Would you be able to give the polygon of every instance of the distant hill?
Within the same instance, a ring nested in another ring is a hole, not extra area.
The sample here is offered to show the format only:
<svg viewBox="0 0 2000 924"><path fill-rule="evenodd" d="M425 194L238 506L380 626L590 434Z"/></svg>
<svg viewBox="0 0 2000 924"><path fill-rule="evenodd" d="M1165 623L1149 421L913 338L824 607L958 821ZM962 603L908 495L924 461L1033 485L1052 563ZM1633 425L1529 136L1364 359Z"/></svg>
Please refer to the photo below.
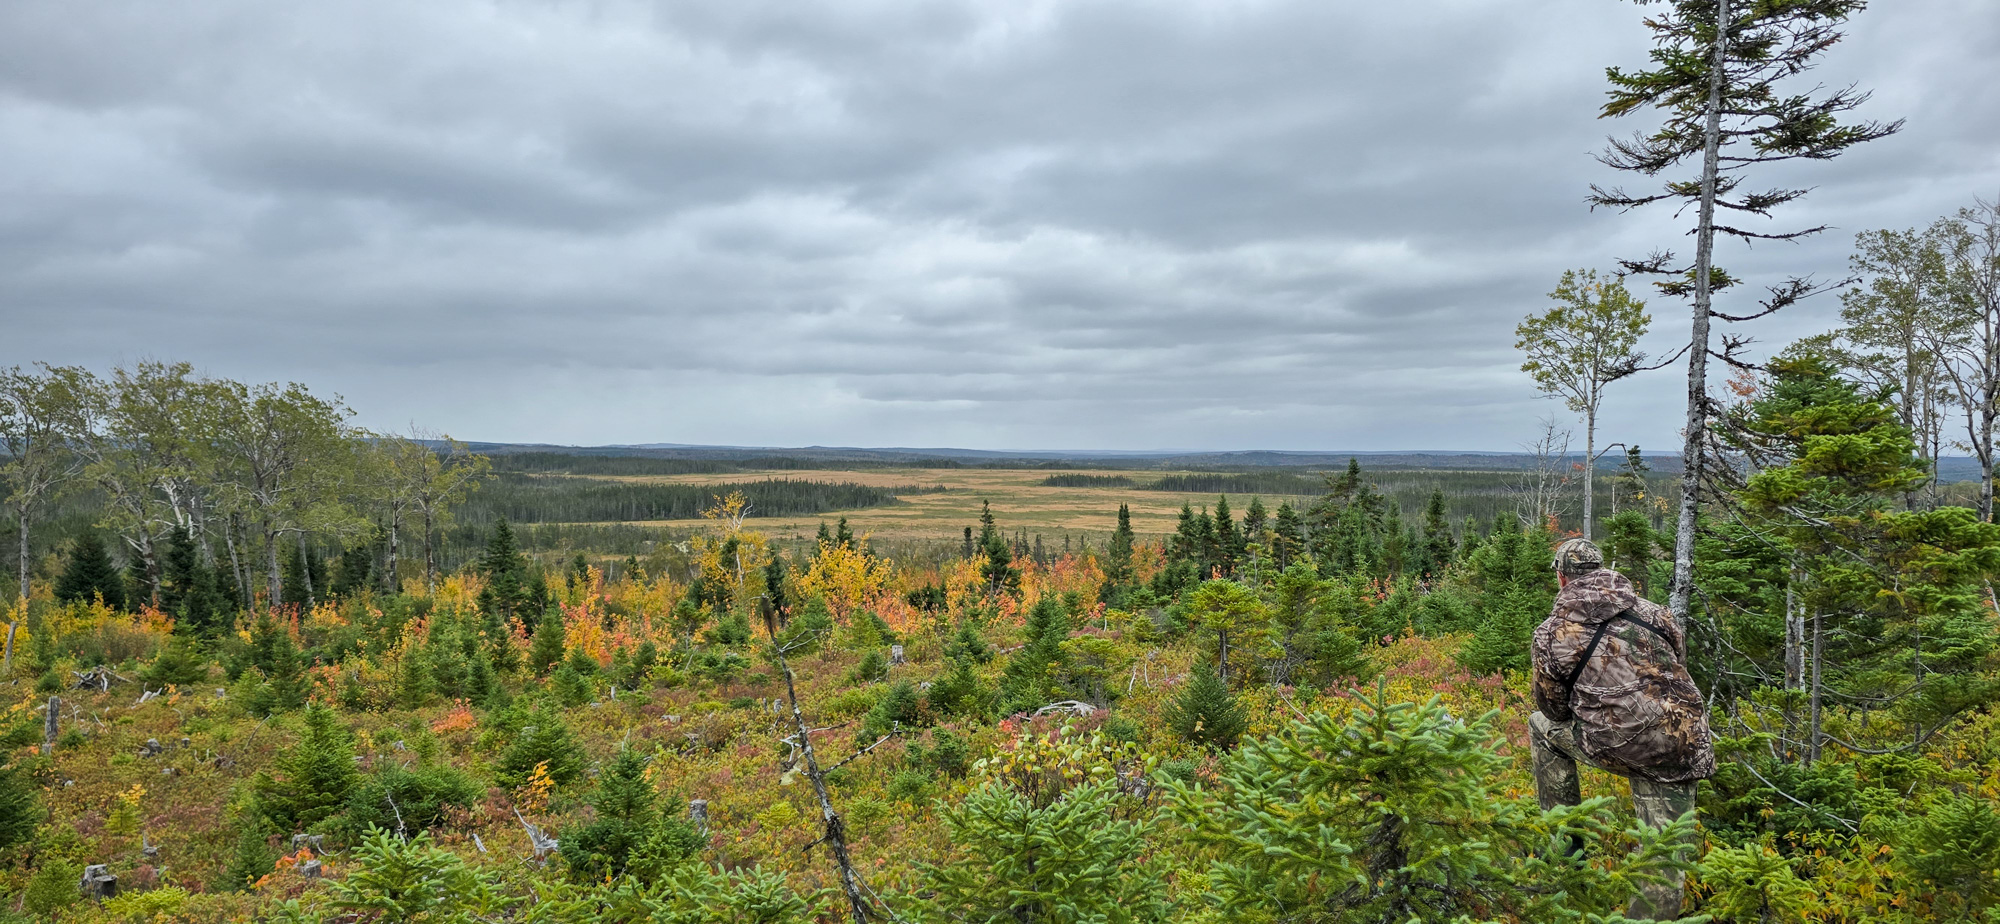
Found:
<svg viewBox="0 0 2000 924"><path fill-rule="evenodd" d="M661 443L587 446L485 442L471 442L472 450L490 455L548 454L553 456L674 460L717 463L709 471L827 467L928 467L1081 468L1187 470L1235 470L1251 468L1322 470L1344 468L1349 458L1359 459L1365 469L1376 471L1519 471L1533 466L1533 457L1525 453L1442 450L1375 451L1298 451L1264 450L1214 451L1164 450L1128 451L1100 450L985 450L942 447L749 447ZM1975 459L1948 455L1939 462L1944 482L1975 481L1980 473ZM1679 454L1646 454L1645 459L1656 473L1679 473ZM1615 467L1623 458L1610 453L1599 460L1600 472ZM1581 462L1582 453L1571 453L1570 462Z"/></svg>

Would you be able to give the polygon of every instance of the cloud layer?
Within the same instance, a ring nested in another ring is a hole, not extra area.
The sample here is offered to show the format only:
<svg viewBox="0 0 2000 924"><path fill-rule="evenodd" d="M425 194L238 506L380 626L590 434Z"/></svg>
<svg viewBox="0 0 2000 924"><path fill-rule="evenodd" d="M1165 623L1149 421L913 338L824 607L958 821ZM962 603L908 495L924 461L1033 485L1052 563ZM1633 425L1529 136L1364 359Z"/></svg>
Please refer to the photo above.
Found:
<svg viewBox="0 0 2000 924"><path fill-rule="evenodd" d="M308 6L237 2L70 4L15 0L0 18L0 364L189 359L218 376L297 380L346 397L366 424L390 429L412 421L481 440L966 446L984 448L1513 448L1549 410L1518 371L1510 331L1568 269L1679 244L1671 215L1589 213L1588 184L1619 179L1590 159L1606 134L1645 126L1596 121L1604 66L1644 62L1640 7L1605 0L1335 4L1285 0L733 3L357 2ZM2000 22L1984 0L1903 0L1865 12L1816 78L1876 89L1864 116L1909 119L1906 133L1796 174L1819 191L1780 220L1838 228L1819 240L1725 255L1751 277L1840 272L1854 231L1920 225L2000 186ZM1675 439L1681 389L1666 372L1615 387L1605 433L1663 448ZM1758 329L1773 344L1830 325L1831 299ZM1656 353L1686 328L1684 307L1656 301Z"/></svg>

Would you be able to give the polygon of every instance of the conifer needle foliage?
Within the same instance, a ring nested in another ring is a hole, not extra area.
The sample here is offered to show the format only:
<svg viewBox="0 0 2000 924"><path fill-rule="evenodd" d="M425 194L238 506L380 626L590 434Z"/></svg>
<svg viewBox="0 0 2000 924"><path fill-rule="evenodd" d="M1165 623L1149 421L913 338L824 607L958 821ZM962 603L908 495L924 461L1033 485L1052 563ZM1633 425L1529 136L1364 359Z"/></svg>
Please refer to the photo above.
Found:
<svg viewBox="0 0 2000 924"><path fill-rule="evenodd" d="M1209 901L1242 920L1358 924L1464 920L1611 921L1639 880L1691 862L1691 848L1674 846L1692 821L1656 830L1638 826L1622 831L1607 797L1542 812L1529 797L1505 794L1498 774L1504 764L1492 712L1468 719L1453 715L1435 700L1423 704L1391 702L1381 686L1344 720L1317 713L1276 735L1248 740L1220 764L1213 784L1163 780L1173 794L1174 815L1215 857L1208 872ZM1555 859L1552 838L1577 835L1594 846L1586 863Z"/></svg>

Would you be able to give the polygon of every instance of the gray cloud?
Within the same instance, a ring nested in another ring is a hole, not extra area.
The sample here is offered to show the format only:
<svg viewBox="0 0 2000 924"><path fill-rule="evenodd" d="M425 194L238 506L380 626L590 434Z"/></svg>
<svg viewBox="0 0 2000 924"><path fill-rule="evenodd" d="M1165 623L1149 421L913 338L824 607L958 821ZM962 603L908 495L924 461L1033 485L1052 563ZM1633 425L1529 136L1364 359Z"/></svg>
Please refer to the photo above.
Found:
<svg viewBox="0 0 2000 924"><path fill-rule="evenodd" d="M376 427L417 421L473 439L1114 448L1512 448L1550 410L1516 369L1511 330L1565 270L1685 244L1668 213L1592 214L1581 203L1590 183L1620 180L1590 159L1607 134L1645 126L1596 121L1604 66L1644 61L1640 8L1604 0L1348 5L1283 0L763 3L361 2L308 8L237 2L75 5L21 0L0 11L0 364L185 358L220 376L296 379L346 397ZM1727 253L1727 266L1765 282L1793 273L1840 274L1854 231L1918 225L2000 188L2000 64L1990 55L2000 24L1980 0L1907 0L1865 12L1816 77L1875 88L1867 116L1910 119L1904 135L1778 176L1819 189L1780 221L1837 227L1816 241ZM1674 440L1680 389L1664 372L1614 391L1605 432L1662 448ZM1770 344L1827 327L1838 305L1828 298L1756 330ZM1664 354L1685 326L1685 307L1657 302L1652 350Z"/></svg>

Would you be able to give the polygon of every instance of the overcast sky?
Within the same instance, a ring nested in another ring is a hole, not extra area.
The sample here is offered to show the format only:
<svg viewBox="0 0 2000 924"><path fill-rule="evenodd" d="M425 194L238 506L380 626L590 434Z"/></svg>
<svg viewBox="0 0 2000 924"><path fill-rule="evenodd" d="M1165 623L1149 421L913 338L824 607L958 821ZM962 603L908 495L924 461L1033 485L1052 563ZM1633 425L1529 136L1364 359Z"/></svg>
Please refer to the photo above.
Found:
<svg viewBox="0 0 2000 924"><path fill-rule="evenodd" d="M368 427L420 425L478 441L1119 449L1515 449L1555 403L1537 400L1512 348L1512 326L1546 302L1560 271L1683 244L1671 214L1589 212L1589 184L1621 179L1591 159L1607 134L1650 127L1652 116L1597 121L1605 66L1644 64L1643 6L1609 0L1336 3L1325 0L909 0L534 3L443 0L321 3L9 0L0 6L0 365L187 360L218 377L296 381L345 398ZM1856 231L1917 225L2000 190L2000 15L1992 0L1894 0L1863 13L1817 77L1876 90L1864 117L1909 120L1905 132L1796 174L1819 189L1778 226L1835 225L1817 242L1725 251L1722 263L1760 283L1794 272L1841 274ZM1673 370L1611 389L1604 437L1671 449L1685 397ZM1839 303L1828 297L1755 330L1770 345L1830 327ZM1687 336L1686 307L1654 298L1654 353Z"/></svg>

